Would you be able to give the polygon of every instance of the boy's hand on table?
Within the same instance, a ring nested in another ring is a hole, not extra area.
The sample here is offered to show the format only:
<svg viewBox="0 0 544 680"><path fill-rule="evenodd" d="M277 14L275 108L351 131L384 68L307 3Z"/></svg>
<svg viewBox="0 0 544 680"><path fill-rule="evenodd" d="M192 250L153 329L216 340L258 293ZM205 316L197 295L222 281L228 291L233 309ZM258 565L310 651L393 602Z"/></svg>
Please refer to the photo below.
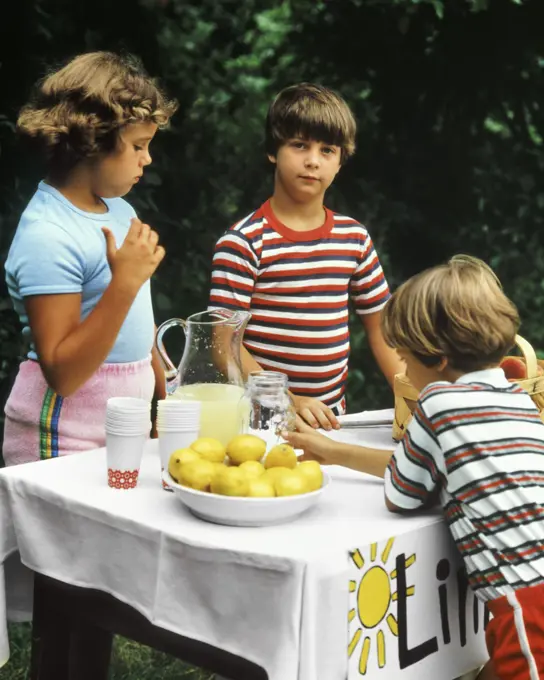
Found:
<svg viewBox="0 0 544 680"><path fill-rule="evenodd" d="M298 427L301 422L306 423L315 429L322 428L326 430L339 429L340 425L336 417L330 408L318 400L310 397L291 395L294 402L297 415L297 429L301 429Z"/></svg>
<svg viewBox="0 0 544 680"><path fill-rule="evenodd" d="M328 465L340 464L342 444L341 444L318 432L308 425L301 423L298 427L298 432L282 432L282 436L293 448L303 450L303 455L299 457L299 461L307 461L311 460Z"/></svg>

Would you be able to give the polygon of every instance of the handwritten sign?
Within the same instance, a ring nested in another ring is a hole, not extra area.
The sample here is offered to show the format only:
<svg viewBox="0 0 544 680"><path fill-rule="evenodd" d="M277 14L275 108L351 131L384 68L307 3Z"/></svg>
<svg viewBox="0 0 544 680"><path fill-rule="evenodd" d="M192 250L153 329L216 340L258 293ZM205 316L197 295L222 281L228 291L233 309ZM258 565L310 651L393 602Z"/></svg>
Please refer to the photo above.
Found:
<svg viewBox="0 0 544 680"><path fill-rule="evenodd" d="M397 677L407 680L433 677L450 680L484 663L488 658L485 643L485 628L489 619L487 609L476 598L468 586L461 559L443 524L438 522L425 529L396 536L382 542L354 548L350 553L350 601L348 613L349 639L348 651L349 663L348 680L389 680Z"/></svg>

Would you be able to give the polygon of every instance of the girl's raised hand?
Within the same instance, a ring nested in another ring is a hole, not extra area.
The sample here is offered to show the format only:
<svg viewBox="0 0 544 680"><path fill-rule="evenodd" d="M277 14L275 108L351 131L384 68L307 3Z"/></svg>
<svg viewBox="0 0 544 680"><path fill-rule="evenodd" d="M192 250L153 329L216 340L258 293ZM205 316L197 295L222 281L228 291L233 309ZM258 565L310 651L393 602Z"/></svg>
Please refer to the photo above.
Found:
<svg viewBox="0 0 544 680"><path fill-rule="evenodd" d="M129 229L121 247L117 248L114 235L107 227L102 227L106 242L106 250L108 262L114 279L133 292L137 292L140 288L153 274L164 257L165 251L163 247L158 244L158 234L147 225L143 223L137 218L133 218Z"/></svg>

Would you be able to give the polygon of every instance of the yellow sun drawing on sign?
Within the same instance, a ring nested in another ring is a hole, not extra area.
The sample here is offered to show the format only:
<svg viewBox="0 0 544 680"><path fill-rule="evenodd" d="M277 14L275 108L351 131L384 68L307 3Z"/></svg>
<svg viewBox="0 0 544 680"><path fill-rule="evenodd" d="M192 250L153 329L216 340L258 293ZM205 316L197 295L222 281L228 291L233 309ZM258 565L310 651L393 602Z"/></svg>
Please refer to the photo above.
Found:
<svg viewBox="0 0 544 680"><path fill-rule="evenodd" d="M389 538L380 556L380 563L376 563L378 555L378 543L371 543L369 559L371 564L366 568L359 581L350 580L349 587L350 593L356 593L356 606L349 610L348 619L350 624L358 617L357 627L348 646L348 656L351 658L363 636L363 628L367 631L377 629L374 643L377 649L377 663L379 668L383 668L386 663L386 651L384 627L384 620L393 635L398 636L398 625L394 614L389 611L391 603L397 600L397 592L392 592L391 581L397 577L395 568L389 574L386 567L394 542L394 538ZM366 635L362 642L359 665L359 671L362 676L366 674L372 645L370 635ZM362 553L358 549L351 553L351 559L359 570L363 570L366 563ZM405 559L406 568L412 565L416 559L415 554ZM412 596L415 590L415 586L407 587L407 596Z"/></svg>

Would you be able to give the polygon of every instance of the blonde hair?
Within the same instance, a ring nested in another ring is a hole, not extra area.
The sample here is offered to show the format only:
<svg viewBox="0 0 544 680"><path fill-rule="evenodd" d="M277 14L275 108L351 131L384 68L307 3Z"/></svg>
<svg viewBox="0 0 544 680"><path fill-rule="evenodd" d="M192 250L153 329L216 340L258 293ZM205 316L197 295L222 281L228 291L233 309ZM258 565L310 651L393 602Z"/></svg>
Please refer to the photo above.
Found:
<svg viewBox="0 0 544 680"><path fill-rule="evenodd" d="M269 108L266 121L266 150L269 155L276 156L278 149L291 138L311 139L340 147L342 151L342 163L355 152L356 122L348 105L340 95L324 86L308 83L301 83L284 88L275 98Z"/></svg>
<svg viewBox="0 0 544 680"><path fill-rule="evenodd" d="M495 365L505 356L513 345L520 321L516 307L506 296L497 277L488 265L476 258L466 255L456 255L447 263L427 270L411 278L399 287L385 306L382 318L382 331L386 343L393 348L408 350L427 366L436 365L444 356L452 368L467 372Z"/></svg>
<svg viewBox="0 0 544 680"><path fill-rule="evenodd" d="M50 174L59 177L65 176L79 161L99 154L113 151L116 146L120 129L131 123L152 122L163 128L177 109L177 103L168 99L154 81L147 75L138 59L132 55L122 56L108 52L92 52L77 56L59 70L50 74L40 81L30 102L21 109L17 124L19 132L35 141L45 156Z"/></svg>

